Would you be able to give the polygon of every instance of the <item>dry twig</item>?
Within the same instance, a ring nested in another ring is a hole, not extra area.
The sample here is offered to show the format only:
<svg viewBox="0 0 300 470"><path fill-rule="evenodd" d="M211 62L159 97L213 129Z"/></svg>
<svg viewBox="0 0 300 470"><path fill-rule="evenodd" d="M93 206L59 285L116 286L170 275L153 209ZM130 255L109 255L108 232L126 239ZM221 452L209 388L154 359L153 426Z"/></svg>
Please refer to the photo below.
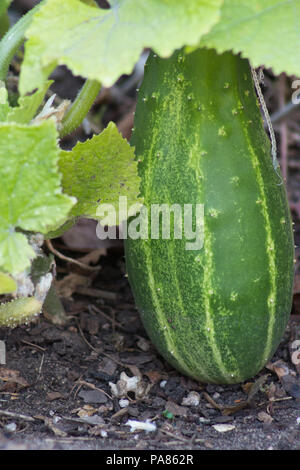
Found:
<svg viewBox="0 0 300 470"><path fill-rule="evenodd" d="M64 255L54 248L50 240L45 240L47 247L54 255L63 260L67 262L69 262L78 266L82 268L83 269L90 271L97 271L101 269L101 268L102 267L98 266L93 267L83 263L75 259L68 257Z"/></svg>

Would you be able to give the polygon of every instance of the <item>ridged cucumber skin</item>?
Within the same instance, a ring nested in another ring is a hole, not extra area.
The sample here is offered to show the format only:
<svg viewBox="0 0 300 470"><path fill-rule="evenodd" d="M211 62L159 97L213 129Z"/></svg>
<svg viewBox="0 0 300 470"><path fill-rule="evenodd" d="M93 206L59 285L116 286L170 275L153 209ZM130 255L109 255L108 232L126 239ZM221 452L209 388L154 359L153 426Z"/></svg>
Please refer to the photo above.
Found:
<svg viewBox="0 0 300 470"><path fill-rule="evenodd" d="M294 268L294 248L292 224L284 183L272 166L269 140L264 130L248 61L229 52L219 55L213 50L199 49L189 54L177 50L170 59L162 59L151 52L146 64L144 79L139 92L132 140L139 162L139 171L142 181L141 192L147 209L153 204L204 204L204 247L195 251L185 249L186 240L169 239L145 239L125 239L125 251L128 277L143 324L151 340L163 357L179 371L202 382L224 384L241 382L257 374L273 355L279 344L287 324L291 309Z"/></svg>

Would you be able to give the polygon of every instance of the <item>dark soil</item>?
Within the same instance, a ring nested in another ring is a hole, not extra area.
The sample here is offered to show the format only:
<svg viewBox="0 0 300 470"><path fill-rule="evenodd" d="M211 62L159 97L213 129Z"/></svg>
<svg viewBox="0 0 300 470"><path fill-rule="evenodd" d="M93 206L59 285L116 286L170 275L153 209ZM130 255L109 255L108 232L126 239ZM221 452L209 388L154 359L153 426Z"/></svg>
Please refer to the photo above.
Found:
<svg viewBox="0 0 300 470"><path fill-rule="evenodd" d="M0 368L0 449L186 449L300 449L300 389L297 375L289 375L293 386L268 369L264 369L260 374L248 383L229 386L205 385L197 383L181 375L164 362L151 345L140 322L124 272L124 261L122 248L110 248L107 256L101 258L102 269L93 283L94 287L116 295L114 300L89 298L75 293L72 300L64 300L69 320L62 326L57 326L41 316L35 324L10 330L0 330L0 338L6 342L8 362ZM294 315L283 340L272 362L279 361L294 372L296 367L290 362L289 343L300 331L299 315ZM127 397L119 398L113 395L110 383L117 383L122 372L141 378L142 392L137 398L135 390L128 392ZM128 420L156 423L156 431L131 430ZM264 375L265 381L256 383L257 391L244 409L239 409L239 405L249 398L249 385ZM199 404L187 405L184 401L191 391L199 393ZM221 432L214 428L216 424L231 425L231 430Z"/></svg>

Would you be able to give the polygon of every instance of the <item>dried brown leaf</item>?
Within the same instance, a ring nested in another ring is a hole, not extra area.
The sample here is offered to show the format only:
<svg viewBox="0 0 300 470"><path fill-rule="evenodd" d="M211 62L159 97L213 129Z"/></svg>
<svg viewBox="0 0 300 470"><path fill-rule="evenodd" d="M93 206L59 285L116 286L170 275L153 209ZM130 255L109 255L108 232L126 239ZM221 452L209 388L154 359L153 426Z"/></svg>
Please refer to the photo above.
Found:
<svg viewBox="0 0 300 470"><path fill-rule="evenodd" d="M17 392L20 390L29 386L29 384L24 378L20 376L20 372L16 370L9 369L2 367L0 369L0 381L5 383L2 384L2 386L0 382L0 391L3 391L13 393Z"/></svg>
<svg viewBox="0 0 300 470"><path fill-rule="evenodd" d="M228 416L233 414L240 410L245 408L249 405L248 401L243 401L233 406L227 406L222 410L222 414L225 416Z"/></svg>
<svg viewBox="0 0 300 470"><path fill-rule="evenodd" d="M83 287L87 287L91 284L92 280L91 276L86 276L80 275L76 273L71 273L66 276L61 280L55 282L56 289L59 296L66 298L71 298L74 293L78 288Z"/></svg>
<svg viewBox="0 0 300 470"><path fill-rule="evenodd" d="M79 417L92 416L99 411L97 410L99 409L95 409L93 406L89 405L84 405L83 407L77 410L77 414Z"/></svg>
<svg viewBox="0 0 300 470"><path fill-rule="evenodd" d="M54 424L52 419L45 416L39 415L36 416L36 418L42 420L44 423L56 436L61 437L67 437L67 433L64 431L60 429L55 425Z"/></svg>
<svg viewBox="0 0 300 470"><path fill-rule="evenodd" d="M253 382L246 382L246 383L242 385L242 388L244 392L248 395L251 388L253 384Z"/></svg>
<svg viewBox="0 0 300 470"><path fill-rule="evenodd" d="M101 248L93 250L87 254L79 258L78 260L84 264L89 264L87 265L94 264L92 265L97 264L101 256L106 256L107 254L107 249L103 247L104 248Z"/></svg>
<svg viewBox="0 0 300 470"><path fill-rule="evenodd" d="M144 375L146 375L152 384L155 384L163 380L165 380L168 378L167 374L159 371L154 370L152 371L144 372Z"/></svg>
<svg viewBox="0 0 300 470"><path fill-rule="evenodd" d="M175 416L181 416L186 417L188 412L188 408L184 406L179 405L174 402L170 400L166 403L165 408L167 410Z"/></svg>
<svg viewBox="0 0 300 470"><path fill-rule="evenodd" d="M271 424L273 420L272 416L264 411L260 411L257 416L258 420L266 424Z"/></svg>
<svg viewBox="0 0 300 470"><path fill-rule="evenodd" d="M58 399L64 398L64 396L59 392L53 391L48 393L47 392L46 398L48 401L52 401Z"/></svg>
<svg viewBox="0 0 300 470"><path fill-rule="evenodd" d="M139 377L140 379L142 378L142 374L140 370L137 366L129 364L127 366L129 370L130 370L133 375Z"/></svg>
<svg viewBox="0 0 300 470"><path fill-rule="evenodd" d="M260 377L254 382L249 390L247 401L248 403L251 402L255 395L258 393L262 386L266 381L269 375L270 374L266 374Z"/></svg>

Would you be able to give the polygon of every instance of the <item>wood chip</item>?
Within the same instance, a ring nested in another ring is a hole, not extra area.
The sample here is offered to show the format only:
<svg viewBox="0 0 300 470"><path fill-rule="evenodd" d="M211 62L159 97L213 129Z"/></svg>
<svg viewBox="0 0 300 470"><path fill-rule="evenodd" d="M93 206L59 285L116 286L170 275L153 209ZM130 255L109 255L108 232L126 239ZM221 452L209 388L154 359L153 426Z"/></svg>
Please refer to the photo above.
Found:
<svg viewBox="0 0 300 470"><path fill-rule="evenodd" d="M17 392L20 390L29 386L29 384L24 378L20 376L20 372L16 370L9 369L2 367L0 367L0 380L5 383L3 383L0 388L0 391L10 392L12 393Z"/></svg>
<svg viewBox="0 0 300 470"><path fill-rule="evenodd" d="M258 420L266 424L268 424L272 423L273 419L271 415L263 411L260 411L257 416Z"/></svg>
<svg viewBox="0 0 300 470"><path fill-rule="evenodd" d="M39 415L37 415L36 418L42 420L44 423L56 436L61 437L67 437L67 433L56 426L54 424L52 419L45 416Z"/></svg>
<svg viewBox="0 0 300 470"><path fill-rule="evenodd" d="M2 340L0 340L0 364L6 364L6 346L4 341Z"/></svg>
<svg viewBox="0 0 300 470"><path fill-rule="evenodd" d="M227 424L216 424L212 426L215 430L221 433L222 433L234 430L235 429L235 425Z"/></svg>
<svg viewBox="0 0 300 470"><path fill-rule="evenodd" d="M5 416L11 418L17 419L30 422L34 422L35 420L33 417L22 414L20 414L12 412L5 410L0 410L0 416Z"/></svg>
<svg viewBox="0 0 300 470"><path fill-rule="evenodd" d="M54 391L47 393L46 398L49 401L53 401L57 399L66 398L59 392Z"/></svg>

